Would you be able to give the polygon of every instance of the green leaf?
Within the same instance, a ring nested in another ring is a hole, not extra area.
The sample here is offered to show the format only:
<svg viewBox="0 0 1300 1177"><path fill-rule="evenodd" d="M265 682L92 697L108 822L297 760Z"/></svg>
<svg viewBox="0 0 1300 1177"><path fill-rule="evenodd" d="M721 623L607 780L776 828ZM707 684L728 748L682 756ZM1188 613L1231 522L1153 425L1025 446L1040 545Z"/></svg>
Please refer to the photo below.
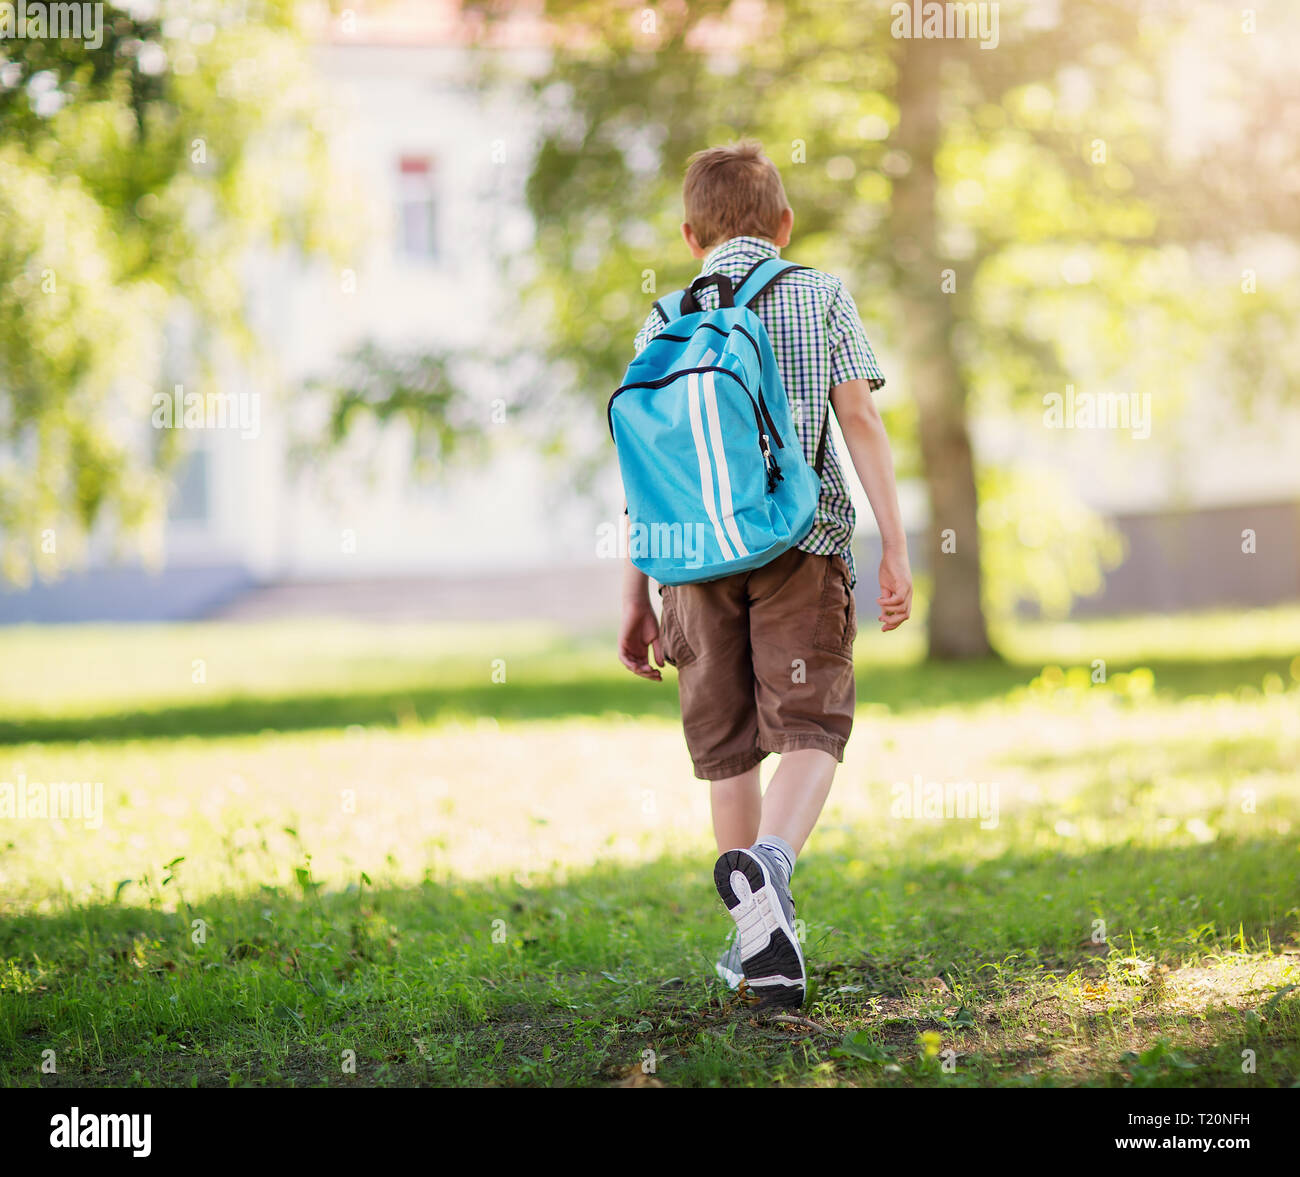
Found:
<svg viewBox="0 0 1300 1177"><path fill-rule="evenodd" d="M1284 997L1290 993L1300 989L1300 985L1294 984L1289 984L1278 990L1262 1007L1262 1013L1265 1018L1271 1017L1275 1011L1278 1005Z"/></svg>
<svg viewBox="0 0 1300 1177"><path fill-rule="evenodd" d="M846 1033L840 1045L830 1051L831 1057L857 1059L874 1063L883 1063L893 1061L893 1050L873 1041L868 1031L860 1030Z"/></svg>

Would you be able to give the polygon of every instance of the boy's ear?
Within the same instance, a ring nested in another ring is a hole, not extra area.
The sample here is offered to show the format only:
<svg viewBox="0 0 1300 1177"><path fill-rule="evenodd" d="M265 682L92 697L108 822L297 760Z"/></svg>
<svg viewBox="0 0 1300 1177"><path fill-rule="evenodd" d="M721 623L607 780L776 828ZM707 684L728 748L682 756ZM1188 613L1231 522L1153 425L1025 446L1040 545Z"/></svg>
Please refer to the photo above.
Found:
<svg viewBox="0 0 1300 1177"><path fill-rule="evenodd" d="M689 223L683 222L681 228L683 236L693 256L697 259L703 259L708 252L707 248L700 245L694 231Z"/></svg>
<svg viewBox="0 0 1300 1177"><path fill-rule="evenodd" d="M792 209L788 207L782 213L778 231L773 243L779 248L785 248L790 242L794 215Z"/></svg>

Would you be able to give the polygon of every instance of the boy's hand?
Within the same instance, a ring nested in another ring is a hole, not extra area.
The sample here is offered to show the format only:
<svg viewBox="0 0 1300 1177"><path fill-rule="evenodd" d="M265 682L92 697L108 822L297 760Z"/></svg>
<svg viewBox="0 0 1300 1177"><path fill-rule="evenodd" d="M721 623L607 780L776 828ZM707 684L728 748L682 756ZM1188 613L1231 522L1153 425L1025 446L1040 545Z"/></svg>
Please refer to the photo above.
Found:
<svg viewBox="0 0 1300 1177"><path fill-rule="evenodd" d="M876 600L883 610L878 618L882 623L882 632L887 632L897 628L910 617L913 587L910 566L906 550L886 549L883 554L879 571L881 594Z"/></svg>
<svg viewBox="0 0 1300 1177"><path fill-rule="evenodd" d="M647 649L652 647L656 663L662 668L664 661L660 625L649 600L624 603L620 628L618 652L620 662L638 676L657 681L663 680L660 671L651 665L647 656Z"/></svg>

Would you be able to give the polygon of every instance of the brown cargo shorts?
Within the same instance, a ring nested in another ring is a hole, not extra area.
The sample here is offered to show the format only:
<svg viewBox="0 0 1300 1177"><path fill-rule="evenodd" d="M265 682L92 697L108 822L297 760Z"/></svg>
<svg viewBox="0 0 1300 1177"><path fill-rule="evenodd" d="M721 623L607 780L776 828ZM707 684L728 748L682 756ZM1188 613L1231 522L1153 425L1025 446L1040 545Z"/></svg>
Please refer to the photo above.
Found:
<svg viewBox="0 0 1300 1177"><path fill-rule="evenodd" d="M852 649L858 627L848 568L844 559L791 549L764 567L706 583L661 587L664 658L677 668L684 733L697 778L711 780L740 775L769 754L808 748L824 749L840 760L854 721L855 689Z"/></svg>

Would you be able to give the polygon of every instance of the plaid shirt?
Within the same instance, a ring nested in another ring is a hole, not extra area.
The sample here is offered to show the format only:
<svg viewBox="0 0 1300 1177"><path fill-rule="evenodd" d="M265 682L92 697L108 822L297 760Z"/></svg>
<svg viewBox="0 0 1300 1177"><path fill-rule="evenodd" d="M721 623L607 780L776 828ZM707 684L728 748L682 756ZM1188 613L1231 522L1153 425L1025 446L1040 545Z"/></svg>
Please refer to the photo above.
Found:
<svg viewBox="0 0 1300 1177"><path fill-rule="evenodd" d="M839 278L808 268L782 277L752 308L769 335L806 461L813 466L822 428L830 411L830 389L854 378L868 381L873 392L885 383L862 327L854 300ZM828 431L819 502L811 531L796 547L813 554L840 555L847 561L852 584L857 582L851 547L856 515L831 435ZM766 239L742 235L717 246L705 257L701 274L721 272L736 283L760 260L780 255L777 247ZM637 355L667 325L659 311L653 308L634 342ZM702 310L716 309L719 296L715 286L705 287L697 296Z"/></svg>

